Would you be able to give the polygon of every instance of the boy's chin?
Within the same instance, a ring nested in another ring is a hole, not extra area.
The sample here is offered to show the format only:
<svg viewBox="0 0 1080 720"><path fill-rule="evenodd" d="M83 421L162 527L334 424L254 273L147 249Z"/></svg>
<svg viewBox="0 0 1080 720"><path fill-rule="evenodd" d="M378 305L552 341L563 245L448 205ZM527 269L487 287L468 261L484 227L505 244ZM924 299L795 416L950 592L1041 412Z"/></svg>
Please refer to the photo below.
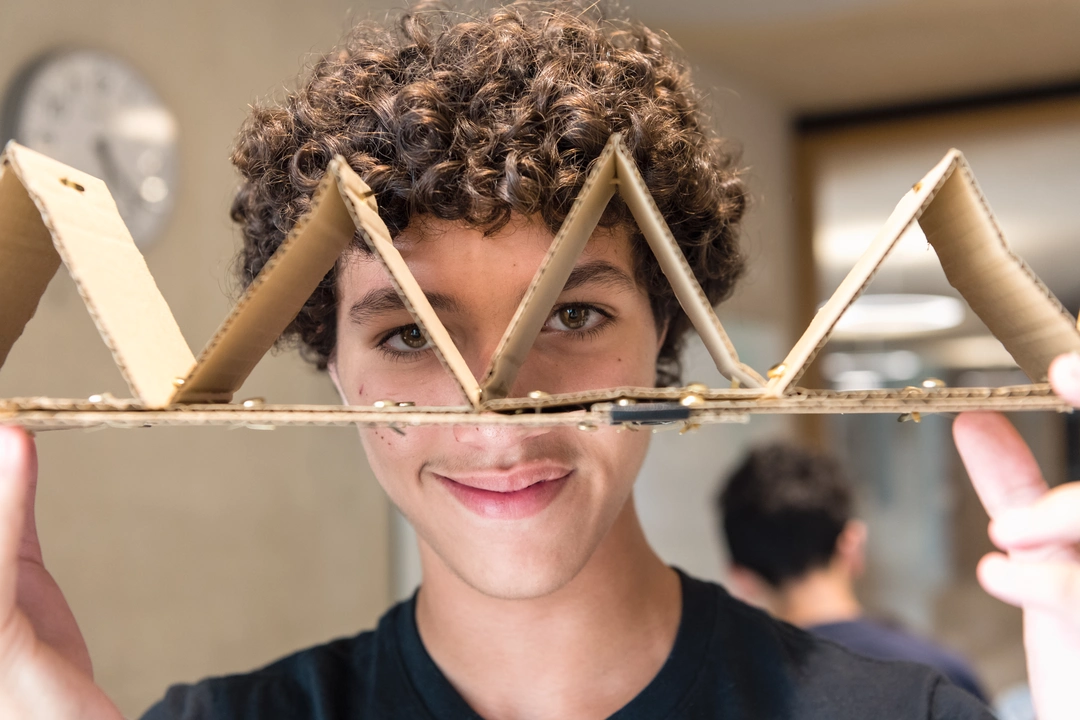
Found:
<svg viewBox="0 0 1080 720"><path fill-rule="evenodd" d="M449 558L444 560L454 574L463 582L477 592L490 598L504 600L525 600L542 598L557 592L571 582L587 563L591 553L584 553L579 550L570 555L564 554L479 552L468 558Z"/></svg>

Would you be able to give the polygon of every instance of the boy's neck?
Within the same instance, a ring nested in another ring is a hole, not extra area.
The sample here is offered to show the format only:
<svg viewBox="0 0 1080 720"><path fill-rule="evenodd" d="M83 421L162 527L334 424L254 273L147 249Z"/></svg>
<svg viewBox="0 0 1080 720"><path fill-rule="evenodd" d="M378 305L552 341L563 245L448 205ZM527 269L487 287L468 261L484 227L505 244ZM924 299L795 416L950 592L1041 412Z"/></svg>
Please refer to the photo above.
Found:
<svg viewBox="0 0 1080 720"><path fill-rule="evenodd" d="M677 574L659 559L647 542L630 499L586 566L565 586L547 596L529 600L503 600L483 595L452 573L423 541L420 546L425 578L417 600L416 617L423 644L442 672L474 710L489 720L526 720L561 717L606 718L632 699L658 673L674 644L681 614L681 588Z"/></svg>

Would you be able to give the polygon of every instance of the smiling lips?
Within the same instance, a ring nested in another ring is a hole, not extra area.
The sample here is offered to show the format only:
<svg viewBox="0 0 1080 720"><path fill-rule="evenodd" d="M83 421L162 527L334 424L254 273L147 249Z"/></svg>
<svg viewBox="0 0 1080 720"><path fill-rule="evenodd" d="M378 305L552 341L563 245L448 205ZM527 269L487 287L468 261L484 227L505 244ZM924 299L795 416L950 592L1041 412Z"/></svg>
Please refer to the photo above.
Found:
<svg viewBox="0 0 1080 720"><path fill-rule="evenodd" d="M522 519L535 515L552 503L573 473L572 469L562 466L544 463L532 465L518 466L508 471L490 471L457 475L450 477L434 473L436 477L462 505L479 516L494 519Z"/></svg>

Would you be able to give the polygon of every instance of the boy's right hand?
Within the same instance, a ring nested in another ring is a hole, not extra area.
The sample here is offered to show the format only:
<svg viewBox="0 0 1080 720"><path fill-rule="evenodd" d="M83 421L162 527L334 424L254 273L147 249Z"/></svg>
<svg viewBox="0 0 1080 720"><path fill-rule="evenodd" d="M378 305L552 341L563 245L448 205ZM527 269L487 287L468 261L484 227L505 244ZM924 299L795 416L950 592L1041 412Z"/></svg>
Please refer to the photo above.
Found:
<svg viewBox="0 0 1080 720"><path fill-rule="evenodd" d="M0 718L65 720L70 719L121 720L119 710L94 683L89 655L79 629L59 587L44 567L34 519L34 496L36 488L37 465L34 441L20 428L0 427Z"/></svg>

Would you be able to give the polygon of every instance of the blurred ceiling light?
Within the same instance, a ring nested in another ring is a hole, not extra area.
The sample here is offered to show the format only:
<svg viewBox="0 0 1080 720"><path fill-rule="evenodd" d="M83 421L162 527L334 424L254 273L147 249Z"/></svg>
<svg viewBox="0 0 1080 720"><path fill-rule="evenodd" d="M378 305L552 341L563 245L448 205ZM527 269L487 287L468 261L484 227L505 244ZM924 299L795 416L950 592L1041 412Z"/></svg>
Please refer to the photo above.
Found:
<svg viewBox="0 0 1080 720"><path fill-rule="evenodd" d="M943 339L935 343L926 351L934 364L943 367L959 369L1004 370L1016 368L1016 362L998 339L989 334L966 337Z"/></svg>
<svg viewBox="0 0 1080 720"><path fill-rule="evenodd" d="M965 313L964 304L958 299L946 296L913 294L878 294L863 296L856 300L836 324L833 334L833 338L852 341L884 339L915 336L941 331L959 326L964 321Z"/></svg>
<svg viewBox="0 0 1080 720"><path fill-rule="evenodd" d="M851 391L877 389L883 387L883 377L878 373L871 370L850 370L839 373L833 380L833 389L840 391Z"/></svg>
<svg viewBox="0 0 1080 720"><path fill-rule="evenodd" d="M909 380L916 377L922 369L922 361L917 353L907 350L897 350L885 352L861 352L857 353L833 352L822 357L822 370L826 378L839 383L842 375L854 372L871 372L881 380L898 381Z"/></svg>
<svg viewBox="0 0 1080 720"><path fill-rule="evenodd" d="M177 122L173 114L163 107L145 106L123 108L110 118L109 131L112 136L149 145L167 145L175 140L177 133Z"/></svg>
<svg viewBox="0 0 1080 720"><path fill-rule="evenodd" d="M875 236L882 228L883 220L830 225L817 231L813 242L815 261L819 266L848 268L853 265L866 250ZM927 241L924 234L916 224L905 232L889 254L887 263L909 265L937 262L937 256Z"/></svg>

